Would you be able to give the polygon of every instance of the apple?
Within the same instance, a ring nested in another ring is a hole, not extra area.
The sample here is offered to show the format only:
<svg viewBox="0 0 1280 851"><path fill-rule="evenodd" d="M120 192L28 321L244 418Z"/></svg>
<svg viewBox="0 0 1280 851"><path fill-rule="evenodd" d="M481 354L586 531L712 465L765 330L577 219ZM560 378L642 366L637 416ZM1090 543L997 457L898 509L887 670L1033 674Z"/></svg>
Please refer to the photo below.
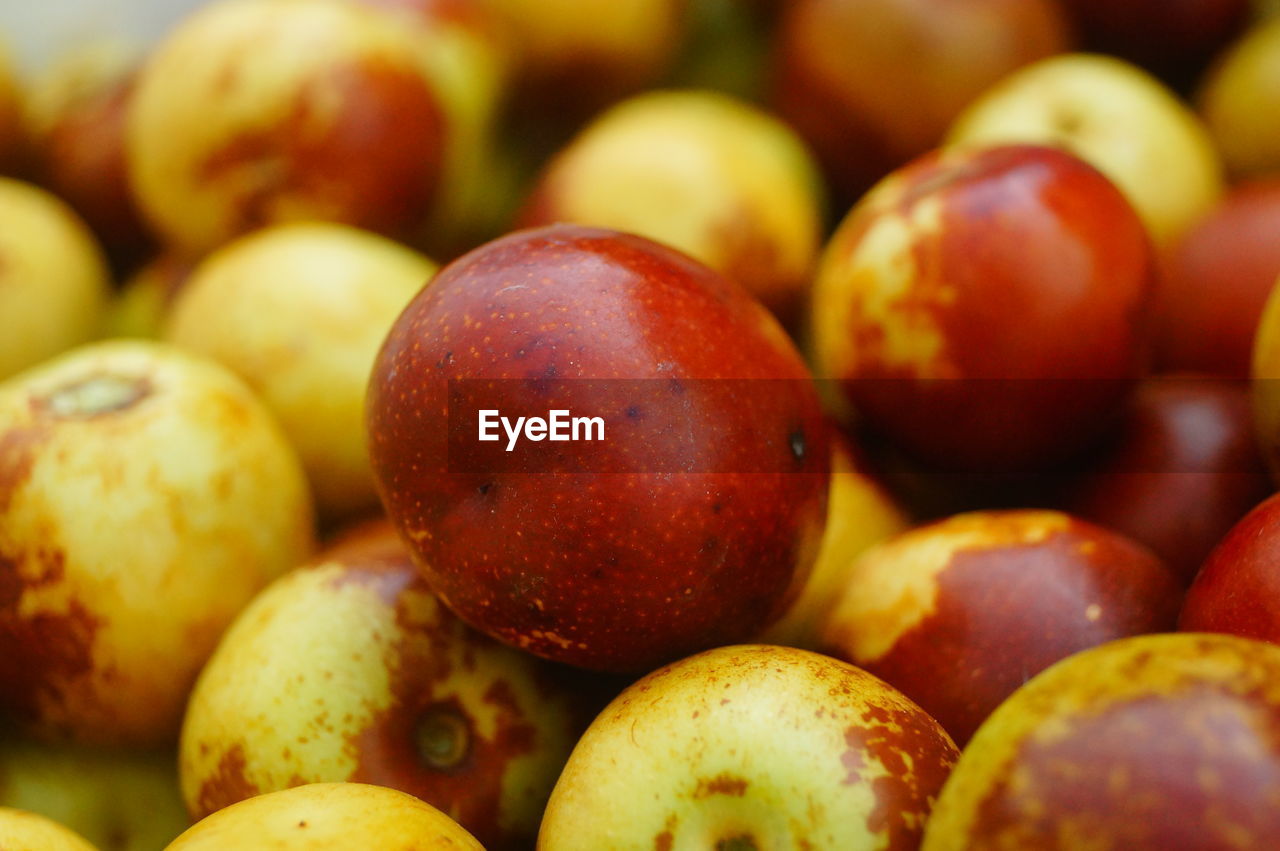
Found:
<svg viewBox="0 0 1280 851"><path fill-rule="evenodd" d="M449 135L448 116L427 58L432 47L417 27L406 27L390 16L356 4L317 0L218 0L192 13L159 45L141 71L127 123L126 151L131 183L145 217L171 245L196 255L260 225L303 219L332 220L402 237L415 234L437 197Z"/></svg>
<svg viewBox="0 0 1280 851"><path fill-rule="evenodd" d="M1280 560L1280 495L1274 495L1259 504L1233 527L1208 557L1188 592L1180 619L1180 628L1185 631L1225 633L1280 643Z"/></svg>
<svg viewBox="0 0 1280 851"><path fill-rule="evenodd" d="M1167 246L1212 208L1223 192L1222 167L1207 129L1177 96L1144 70L1114 57L1086 54L1069 54L1042 60L1008 75L965 108L948 133L947 144L971 147L1015 142L1053 144L1075 153L1102 171L1125 193L1143 219L1156 245Z"/></svg>
<svg viewBox="0 0 1280 851"><path fill-rule="evenodd" d="M162 334L166 317L177 294L186 283L198 262L178 252L166 250L156 255L126 278L112 298L103 322L105 337L138 337L157 340Z"/></svg>
<svg viewBox="0 0 1280 851"><path fill-rule="evenodd" d="M323 518L332 519L375 508L378 503L363 429L365 392L377 350L399 314L436 271L435 265L417 252L379 236L335 223L294 223L268 227L228 243L200 263L176 295L162 326L165 340L218 361L245 379L276 417L302 460Z"/></svg>
<svg viewBox="0 0 1280 851"><path fill-rule="evenodd" d="M0 807L0 847L14 851L99 851L95 847L71 830L46 817L16 809Z"/></svg>
<svg viewBox="0 0 1280 851"><path fill-rule="evenodd" d="M381 851L485 851L482 845L465 830L435 808L403 792L379 786L357 783L316 783L275 792L248 799L213 814L194 825L167 847L166 851L223 851L228 848L312 851L346 848L377 848Z"/></svg>
<svg viewBox="0 0 1280 851"><path fill-rule="evenodd" d="M1016 68L1067 49L1071 43L1066 22L1057 4L1048 0L967 0L959 3L930 0L795 0L784 5L776 36L771 103L813 147L841 204L852 202L884 174L936 146L955 117L976 96Z"/></svg>
<svg viewBox="0 0 1280 851"><path fill-rule="evenodd" d="M178 787L175 753L169 748L154 750L105 750L37 742L7 737L0 745L0 805L40 814L68 827L104 851L155 851L165 846L190 825Z"/></svg>
<svg viewBox="0 0 1280 851"><path fill-rule="evenodd" d="M765 644L715 648L655 671L622 692L594 721L575 747L549 801L538 838L539 851L617 847L749 849L768 848L916 848L933 802L958 755L953 742L931 717L890 686L851 665L808 651Z"/></svg>
<svg viewBox="0 0 1280 851"><path fill-rule="evenodd" d="M491 849L530 847L547 797L582 726L573 694L546 663L493 641L465 627L429 592L394 529L385 521L346 540L308 566L285 575L257 596L227 631L193 691L182 731L180 757L183 794L194 819L251 796L304 783L352 780L393 787L408 792L447 813Z"/></svg>
<svg viewBox="0 0 1280 851"><path fill-rule="evenodd" d="M0 302L0 380L93 338L97 332L107 305L110 280L102 250L89 230L69 206L47 192L29 184L0 177Z"/></svg>
<svg viewBox="0 0 1280 851"><path fill-rule="evenodd" d="M1176 243L1166 258L1158 289L1155 316L1157 361L1164 369L1206 372L1248 377L1255 333L1267 298L1280 274L1280 200L1280 178L1240 184L1230 190L1223 200Z"/></svg>
<svg viewBox="0 0 1280 851"><path fill-rule="evenodd" d="M961 747L994 709L1030 676L1080 650L1124 636L1174 629L1181 599L1181 586L1173 572L1146 549L1114 533L1059 512L1022 510L966 513L912 530L869 551L851 568L821 629L820 649L882 678L931 713Z"/></svg>
<svg viewBox="0 0 1280 851"><path fill-rule="evenodd" d="M613 0L605 4L595 0L485 0L508 32L509 43L515 54L515 93L511 106L543 121L573 122L609 102L655 83L670 66L688 29L687 0Z"/></svg>
<svg viewBox="0 0 1280 851"><path fill-rule="evenodd" d="M27 98L27 113L35 168L42 182L67 201L91 227L119 268L130 268L149 251L152 239L143 223L128 182L125 154L125 118L137 77L138 60L134 52L112 41L83 46L55 63L34 81Z"/></svg>
<svg viewBox="0 0 1280 851"><path fill-rule="evenodd" d="M1116 55L1146 68L1182 90L1194 82L1213 58L1239 34L1250 18L1250 0L1129 0L1120 4L1103 0L1063 0L1063 7L1082 34L1085 48L1099 52Z"/></svg>
<svg viewBox="0 0 1280 851"><path fill-rule="evenodd" d="M826 526L820 549L811 573L800 593L782 617L756 639L766 643L816 649L819 629L827 613L849 580L850 572L860 555L873 546L908 529L908 519L904 509L846 440L836 439L832 441L831 479Z"/></svg>
<svg viewBox="0 0 1280 851"><path fill-rule="evenodd" d="M301 466L277 425L246 385L218 365L152 342L114 341L79 348L0 384L0 623L0 707L13 726L44 737L107 745L151 746L173 741L188 691L224 627L262 585L305 558L312 542L312 510Z"/></svg>
<svg viewBox="0 0 1280 851"><path fill-rule="evenodd" d="M1280 174L1280 66L1280 20L1273 19L1258 23L1227 50L1203 82L1197 96L1199 108L1230 173L1238 177Z"/></svg>
<svg viewBox="0 0 1280 851"><path fill-rule="evenodd" d="M1271 848L1280 843L1280 812L1274 806L1280 750L1274 731L1280 708L1280 647L1229 636L1175 634L1125 638L1075 655L1035 677L995 711L966 748L941 793L927 827L922 851L1006 848L1117 851L1164 851L1168 849Z"/></svg>
<svg viewBox="0 0 1280 851"><path fill-rule="evenodd" d="M594 120L549 163L534 188L517 223L525 227L567 222L607 227L639 234L676 248L734 279L782 317L796 313L808 288L821 238L823 205L820 177L804 145L786 125L743 101L706 90L648 92L616 105Z"/></svg>
<svg viewBox="0 0 1280 851"><path fill-rule="evenodd" d="M1125 535L1151 548L1188 585L1212 549L1237 521L1273 490L1254 438L1249 388L1241 381L1198 375L1160 375L1147 380L1138 388L1116 434L1099 457L1071 482L1060 504L1065 510Z"/></svg>
<svg viewBox="0 0 1280 851"><path fill-rule="evenodd" d="M638 236L603 229L564 225L518 232L487 244L447 266L397 320L375 364L369 390L368 427L374 470L383 504L412 549L433 590L465 621L496 638L547 658L601 671L636 672L701 649L754 636L779 616L805 579L818 545L825 517L829 464L826 425L810 375L792 344L768 312L737 285L680 253ZM559 409L600 424L576 440L540 443L535 433L518 452L491 430L492 442L480 442L481 411L530 417Z"/></svg>
<svg viewBox="0 0 1280 851"><path fill-rule="evenodd" d="M812 303L815 360L819 374L835 380L866 423L920 460L941 469L1018 474L1060 461L1087 445L1107 423L1144 367L1146 317L1154 265L1144 227L1122 194L1092 166L1065 152L1037 145L947 150L927 155L888 176L853 209L831 237L819 267Z"/></svg>

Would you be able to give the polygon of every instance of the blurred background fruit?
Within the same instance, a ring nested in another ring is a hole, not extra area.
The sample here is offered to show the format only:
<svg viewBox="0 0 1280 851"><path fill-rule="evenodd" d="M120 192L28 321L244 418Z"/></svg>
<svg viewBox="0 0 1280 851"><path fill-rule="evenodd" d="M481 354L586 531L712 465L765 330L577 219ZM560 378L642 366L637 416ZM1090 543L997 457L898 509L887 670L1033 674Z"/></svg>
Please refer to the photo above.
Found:
<svg viewBox="0 0 1280 851"><path fill-rule="evenodd" d="M1238 178L1280 174L1280 21L1271 21L1252 28L1220 58L1215 69L1204 81L1198 95L1201 112L1230 172Z"/></svg>

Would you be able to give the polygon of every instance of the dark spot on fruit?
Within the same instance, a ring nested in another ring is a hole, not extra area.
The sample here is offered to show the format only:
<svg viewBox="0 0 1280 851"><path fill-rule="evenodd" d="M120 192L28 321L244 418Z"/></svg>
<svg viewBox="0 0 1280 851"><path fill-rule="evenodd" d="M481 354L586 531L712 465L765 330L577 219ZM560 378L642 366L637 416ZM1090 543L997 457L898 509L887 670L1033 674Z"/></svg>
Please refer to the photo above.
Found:
<svg viewBox="0 0 1280 851"><path fill-rule="evenodd" d="M802 429L798 429L789 434L788 441L790 450L795 460L799 462L803 462L806 456L807 450L807 444L805 435Z"/></svg>
<svg viewBox="0 0 1280 851"><path fill-rule="evenodd" d="M300 828L306 828L307 824L308 823L304 820L300 820L298 824L299 829Z"/></svg>
<svg viewBox="0 0 1280 851"><path fill-rule="evenodd" d="M204 780L197 795L195 816L198 818L234 803L257 795L260 791L256 785L248 781L246 773L246 761L243 746L237 743L227 750L220 759L214 772Z"/></svg>
<svg viewBox="0 0 1280 851"><path fill-rule="evenodd" d="M625 409L625 414L628 419L637 420L642 417L642 411L637 405L630 405Z"/></svg>
<svg viewBox="0 0 1280 851"><path fill-rule="evenodd" d="M487 495L492 489L495 483L491 482L485 482L478 486L477 490L480 496Z"/></svg>
<svg viewBox="0 0 1280 851"><path fill-rule="evenodd" d="M685 385L680 380L672 378L668 382L668 388L672 395L683 395L686 390Z"/></svg>
<svg viewBox="0 0 1280 851"><path fill-rule="evenodd" d="M443 369L452 363L453 359L453 355L452 351L446 351L442 357L437 361L435 365L437 369Z"/></svg>
<svg viewBox="0 0 1280 851"><path fill-rule="evenodd" d="M717 515L722 513L723 509L723 504L720 502L715 502L712 506L712 512Z"/></svg>
<svg viewBox="0 0 1280 851"><path fill-rule="evenodd" d="M744 795L749 784L747 780L735 777L726 773L722 773L711 779L700 779L692 797L696 799L702 799L717 795L740 797Z"/></svg>
<svg viewBox="0 0 1280 851"><path fill-rule="evenodd" d="M654 847L655 851L670 851L673 844L673 834L668 830L664 830L655 837Z"/></svg>
<svg viewBox="0 0 1280 851"><path fill-rule="evenodd" d="M752 836L745 834L719 839L715 846L715 851L758 851L758 846Z"/></svg>

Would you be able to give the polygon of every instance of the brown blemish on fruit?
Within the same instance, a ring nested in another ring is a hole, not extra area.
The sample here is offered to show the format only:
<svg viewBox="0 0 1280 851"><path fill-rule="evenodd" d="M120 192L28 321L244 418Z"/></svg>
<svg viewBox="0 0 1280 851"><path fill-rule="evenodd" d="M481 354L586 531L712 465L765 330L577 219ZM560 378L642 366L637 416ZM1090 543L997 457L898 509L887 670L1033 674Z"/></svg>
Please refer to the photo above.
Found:
<svg viewBox="0 0 1280 851"><path fill-rule="evenodd" d="M13 427L0 432L0 512L7 511L18 489L27 481L36 456L36 449L47 439L48 429L39 425L27 427Z"/></svg>
<svg viewBox="0 0 1280 851"><path fill-rule="evenodd" d="M881 705L868 707L862 716L862 723L848 727L845 732L846 751L841 754L841 763L847 770L869 757L881 765L886 773L875 776L870 782L875 804L867 819L867 828L872 834L885 836L887 851L907 851L918 848L927 816L958 755L954 746L930 718L921 711ZM852 752L857 754L857 761L848 755Z"/></svg>
<svg viewBox="0 0 1280 851"><path fill-rule="evenodd" d="M196 166L195 185L223 184L234 197L233 220L227 223L231 233L241 233L271 222L289 212L296 217L301 210L394 236L407 236L427 212L439 181L445 139L444 116L429 85L417 70L375 57L365 57L315 78L297 92L288 114L275 124L231 138Z"/></svg>
<svg viewBox="0 0 1280 851"><path fill-rule="evenodd" d="M237 743L223 753L214 772L203 781L197 796L197 812L192 815L198 817L234 803L257 795L261 790L247 779L245 754L242 745Z"/></svg>
<svg viewBox="0 0 1280 851"><path fill-rule="evenodd" d="M27 591L61 585L65 575L65 555L59 550L39 550L16 554L0 552L0 651L0 705L23 720L38 724L47 708L66 701L66 691L94 670L93 649L94 637L103 622L76 598L69 598L63 611L24 611L22 603Z"/></svg>
<svg viewBox="0 0 1280 851"><path fill-rule="evenodd" d="M655 838L654 845L654 851L671 851L674 841L674 831L678 822L677 818L674 814L669 816L664 824L663 831L658 834Z"/></svg>
<svg viewBox="0 0 1280 851"><path fill-rule="evenodd" d="M699 779L693 795L694 799L702 799L717 795L740 797L744 795L749 784L745 779L734 777L727 773L722 773L711 779Z"/></svg>

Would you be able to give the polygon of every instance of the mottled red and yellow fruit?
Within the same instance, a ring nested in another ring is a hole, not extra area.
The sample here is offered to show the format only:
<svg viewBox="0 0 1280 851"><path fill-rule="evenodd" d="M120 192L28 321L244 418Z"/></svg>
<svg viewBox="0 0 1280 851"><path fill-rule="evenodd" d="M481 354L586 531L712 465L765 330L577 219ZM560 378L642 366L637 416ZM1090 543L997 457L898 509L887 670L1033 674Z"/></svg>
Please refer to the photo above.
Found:
<svg viewBox="0 0 1280 851"><path fill-rule="evenodd" d="M852 210L828 243L816 282L812 308L815 357L819 374L836 379L865 420L922 460L945 467L1019 472L1064 457L1098 433L1144 368L1146 312L1154 266L1143 225L1119 191L1090 165L1062 151L1032 145L931 153L885 179Z"/></svg>
<svg viewBox="0 0 1280 851"><path fill-rule="evenodd" d="M71 830L46 817L16 809L0 807L0 847L14 851L99 851L95 847Z"/></svg>
<svg viewBox="0 0 1280 851"><path fill-rule="evenodd" d="M139 750L129 749L106 749L50 744L7 736L0 746L0 805L45 816L69 828L104 851L157 851L191 826L178 787L176 756L173 748ZM9 851L17 850L0 839L0 846Z"/></svg>
<svg viewBox="0 0 1280 851"><path fill-rule="evenodd" d="M798 307L808 287L821 236L822 201L819 176L803 144L786 125L746 103L711 91L669 91L644 94L613 107L582 131L547 167L526 204L520 223L530 226L567 222L607 227L645 236L681 250L735 280L777 313L789 314Z"/></svg>
<svg viewBox="0 0 1280 851"><path fill-rule="evenodd" d="M1060 504L1065 510L1146 545L1172 569L1188 585L1214 546L1244 515L1273 490L1254 437L1249 388L1243 381L1196 375L1165 375L1149 378L1136 391L1111 442L1070 484Z"/></svg>
<svg viewBox="0 0 1280 851"><path fill-rule="evenodd" d="M105 744L160 744L176 737L188 691L225 626L261 586L306 557L312 534L311 505L302 468L275 422L243 383L217 365L153 343L117 341L77 349L0 385L0 708L19 725L45 736Z"/></svg>
<svg viewBox="0 0 1280 851"><path fill-rule="evenodd" d="M109 275L101 249L90 232L70 207L47 192L20 181L0 178L0 380L92 338L97 332L106 307L109 289Z"/></svg>
<svg viewBox="0 0 1280 851"><path fill-rule="evenodd" d="M164 338L184 348L213 358L243 377L277 418L302 460L322 515L330 519L378 507L363 426L365 396L373 363L385 336L405 306L430 280L437 266L417 252L377 235L332 223L297 223L270 227L230 242L200 263L176 296L164 324Z"/></svg>
<svg viewBox="0 0 1280 851"><path fill-rule="evenodd" d="M375 10L329 0L220 0L191 15L159 46L141 72L128 120L127 155L133 189L146 218L169 243L193 253L209 250L234 236L268 223L305 219L337 221L397 236L411 235L431 209L440 180L450 129L428 61L429 46L419 31Z"/></svg>
<svg viewBox="0 0 1280 851"><path fill-rule="evenodd" d="M927 0L798 0L784 4L780 26L772 101L778 110L811 143L841 198L851 201L887 172L937 145L951 122L972 99L1017 67L1067 49L1069 41L1066 23L1056 4L1047 0L969 0L960 4Z"/></svg>
<svg viewBox="0 0 1280 851"><path fill-rule="evenodd" d="M113 259L123 267L141 260L152 240L140 217L128 180L125 150L126 115L136 81L138 60L133 51L107 42L82 47L47 69L33 84L27 96L27 113L35 169L41 181L64 199L85 219Z"/></svg>
<svg viewBox="0 0 1280 851"><path fill-rule="evenodd" d="M983 720L1029 676L1078 651L1121 637L1174 629L1182 588L1169 569L1147 550L1107 530L1054 511L1021 511L967 513L913 530L870 551L857 562L822 628L821 649L887 680L936 718L958 743L966 742Z"/></svg>
<svg viewBox="0 0 1280 851"><path fill-rule="evenodd" d="M1235 525L1208 557L1188 592L1179 623L1181 630L1223 633L1280 643L1280 496L1273 496L1264 501Z"/></svg>
<svg viewBox="0 0 1280 851"><path fill-rule="evenodd" d="M687 0L614 0L603 5L596 0L484 0L499 16L508 33L517 64L516 75L520 101L531 100L530 106L562 118L586 115L599 106L657 81L672 61L687 29Z"/></svg>
<svg viewBox="0 0 1280 851"><path fill-rule="evenodd" d="M599 670L636 671L712 646L752 637L780 615L812 564L824 523L829 475L827 427L811 377L791 342L768 312L734 283L678 252L634 235L566 225L519 232L485 245L451 264L413 301L393 328L375 366L368 403L371 455L386 511L412 545L431 586L463 619L499 639L552 659ZM545 405L603 419L606 439L549 444L551 452L504 452L500 444L476 442L476 416L449 394L451 385L476 387L504 417Z"/></svg>
<svg viewBox="0 0 1280 851"><path fill-rule="evenodd" d="M1048 851L1165 851L1169 849L1270 848L1280 844L1280 811L1272 804L1280 794L1280 746L1274 733L1280 720L1280 648L1226 635L1176 634L1126 638L1073 656L1032 679L997 710L969 743L937 802L927 829L922 851L966 851L1033 848Z"/></svg>
<svg viewBox="0 0 1280 851"><path fill-rule="evenodd" d="M1055 145L1070 151L1096 166L1125 193L1143 220L1157 246L1169 245L1216 204L1223 190L1222 167L1208 131L1193 112L1174 93L1140 68L1113 57L1090 54L1070 54L1046 59L1010 74L966 107L948 133L948 145L974 146L1019 143Z"/></svg>
<svg viewBox="0 0 1280 851"><path fill-rule="evenodd" d="M359 783L323 783L304 785L251 798L213 814L194 825L167 847L165 851L221 851L228 848L285 851L318 851L322 849L377 848L381 851L485 851L482 845L464 829L435 808L403 792L379 786Z"/></svg>
<svg viewBox="0 0 1280 851"><path fill-rule="evenodd" d="M871 547L908 529L908 517L894 497L855 455L847 443L838 439L832 441L832 470L826 529L814 567L800 593L781 618L757 639L763 642L816 650L819 628L846 585L858 557Z"/></svg>
<svg viewBox="0 0 1280 851"><path fill-rule="evenodd" d="M1155 308L1155 358L1160 369L1215 373L1241 377L1248 377L1255 334L1265 303L1280 273L1280 179L1241 184L1228 192L1221 204L1195 225L1166 255Z"/></svg>
<svg viewBox="0 0 1280 851"><path fill-rule="evenodd" d="M428 591L394 530L388 523L274 583L255 599L227 632L194 689L183 728L180 759L183 793L195 818L254 795L304 783L351 780L398 788L430 803L461 823L490 849L528 847L551 789L581 727L568 692L545 663L479 635L461 623Z"/></svg>
<svg viewBox="0 0 1280 851"><path fill-rule="evenodd" d="M1229 171L1239 177L1280 174L1280 20L1271 20L1258 24L1225 52L1202 85L1197 97L1199 108Z"/></svg>
<svg viewBox="0 0 1280 851"><path fill-rule="evenodd" d="M719 647L654 672L627 689L600 714L577 744L549 802L537 845L543 851L621 847L747 849L806 848L889 849L908 851L917 847L931 807L957 756L956 747L934 720L893 688L851 665L804 650L764 645Z"/></svg>

